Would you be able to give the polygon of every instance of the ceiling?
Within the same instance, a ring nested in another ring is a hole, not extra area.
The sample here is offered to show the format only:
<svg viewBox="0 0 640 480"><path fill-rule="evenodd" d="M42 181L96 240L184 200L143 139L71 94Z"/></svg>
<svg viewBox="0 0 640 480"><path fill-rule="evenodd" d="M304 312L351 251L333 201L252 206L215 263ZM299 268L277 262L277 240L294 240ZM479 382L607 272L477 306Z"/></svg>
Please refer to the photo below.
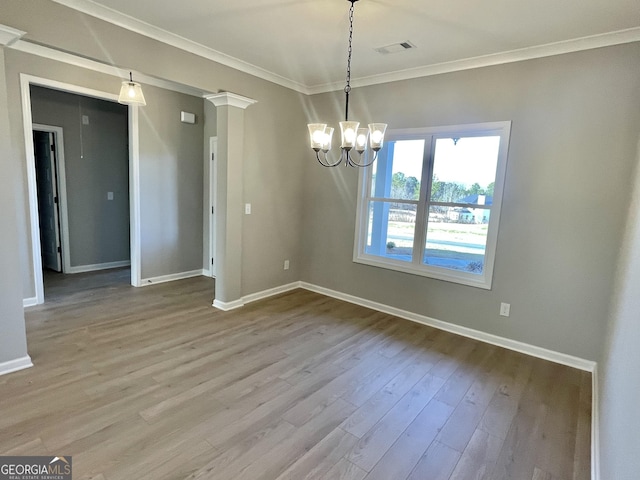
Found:
<svg viewBox="0 0 640 480"><path fill-rule="evenodd" d="M640 40L640 0L486 0L482 1L440 0L359 0L355 6L352 75L354 86L433 74ZM349 0L244 0L240 2L225 0L193 0L177 2L173 0L53 0L60 3L234 67L306 93L314 93L344 87L348 33ZM384 55L377 52L375 48L406 41L416 45L415 49Z"/></svg>

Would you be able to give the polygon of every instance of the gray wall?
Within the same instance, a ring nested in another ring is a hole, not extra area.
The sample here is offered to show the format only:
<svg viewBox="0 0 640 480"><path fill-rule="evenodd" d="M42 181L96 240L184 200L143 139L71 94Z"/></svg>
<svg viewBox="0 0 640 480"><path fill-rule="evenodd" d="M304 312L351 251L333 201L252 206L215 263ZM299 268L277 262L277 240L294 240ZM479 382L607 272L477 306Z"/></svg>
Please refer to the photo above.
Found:
<svg viewBox="0 0 640 480"><path fill-rule="evenodd" d="M147 106L140 108L140 187L142 229L141 234L142 262L142 279L151 278L169 274L202 270L203 230L202 216L203 194L203 163L202 156L204 99L176 93L162 89L145 86L144 90ZM197 124L180 123L180 111L195 113Z"/></svg>
<svg viewBox="0 0 640 480"><path fill-rule="evenodd" d="M4 172L0 176L0 203L3 207L0 211L0 219L2 226L0 230L0 289L0 364L25 357L27 353L24 318L22 306L22 288L19 280L21 267L17 253L18 247L16 199L17 195L14 181L18 174L20 166L20 159L11 141L7 110L7 94L5 78L5 63L4 48L0 46L0 169Z"/></svg>
<svg viewBox="0 0 640 480"><path fill-rule="evenodd" d="M64 138L65 171L69 226L70 263L72 267L127 261L130 257L129 214L129 163L128 140L128 107L116 103L40 87L31 87L32 117L34 123L62 127ZM82 125L82 116L89 117L89 125ZM107 200L107 192L114 192L113 200Z"/></svg>
<svg viewBox="0 0 640 480"><path fill-rule="evenodd" d="M636 480L640 471L640 457L637 450L640 445L640 411L638 407L640 401L640 315L640 163L635 174L635 193L629 208L628 227L620 258L619 267L614 290L614 300L603 359L600 365L600 417L601 479ZM638 161L640 161L640 142L638 148Z"/></svg>
<svg viewBox="0 0 640 480"><path fill-rule="evenodd" d="M618 251L625 226L640 118L640 78L637 73L640 62L640 44L637 43L352 90L352 119L386 121L390 128L422 127L506 120L513 121L492 291L484 290L373 267L352 263L358 171L350 169L323 169L313 162L311 152L306 155L303 280L308 282L467 327L592 360L600 359ZM343 116L341 93L317 95L310 100L309 121L324 118L336 122ZM499 317L500 302L511 303L511 317Z"/></svg>

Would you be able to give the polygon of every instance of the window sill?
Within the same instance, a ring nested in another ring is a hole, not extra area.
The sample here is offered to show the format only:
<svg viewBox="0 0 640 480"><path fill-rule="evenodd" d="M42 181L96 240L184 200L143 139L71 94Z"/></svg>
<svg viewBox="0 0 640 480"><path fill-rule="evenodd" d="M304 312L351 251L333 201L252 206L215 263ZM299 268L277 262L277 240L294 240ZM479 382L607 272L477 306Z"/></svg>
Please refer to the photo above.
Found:
<svg viewBox="0 0 640 480"><path fill-rule="evenodd" d="M353 262L357 263L385 269L449 282L483 289L487 290L491 290L491 277L484 273L480 275L449 269L427 266L429 265L415 265L414 263L404 262L372 255L363 254L361 255L354 255Z"/></svg>

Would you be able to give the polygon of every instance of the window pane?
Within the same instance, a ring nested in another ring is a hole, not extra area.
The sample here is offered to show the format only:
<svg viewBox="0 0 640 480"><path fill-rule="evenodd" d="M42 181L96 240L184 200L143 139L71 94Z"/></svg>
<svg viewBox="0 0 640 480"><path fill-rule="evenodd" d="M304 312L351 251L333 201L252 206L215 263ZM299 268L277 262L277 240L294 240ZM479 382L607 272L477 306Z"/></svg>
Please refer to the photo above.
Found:
<svg viewBox="0 0 640 480"><path fill-rule="evenodd" d="M435 150L431 200L435 202L461 203L483 205L491 205L493 200L494 184L498 159L500 136L485 136L483 137L467 137L459 138L455 141L451 138L438 138L435 142Z"/></svg>
<svg viewBox="0 0 640 480"><path fill-rule="evenodd" d="M425 139L413 140L388 141L385 146L379 153L378 158L374 165L371 189L372 197L401 199L408 200L418 200L421 184Z"/></svg>
<svg viewBox="0 0 640 480"><path fill-rule="evenodd" d="M365 253L410 262L412 261L417 206L413 204L373 201L369 202L367 240Z"/></svg>
<svg viewBox="0 0 640 480"><path fill-rule="evenodd" d="M428 265L455 270L460 270L479 275L483 273L490 209L432 206L430 209L423 263Z"/></svg>

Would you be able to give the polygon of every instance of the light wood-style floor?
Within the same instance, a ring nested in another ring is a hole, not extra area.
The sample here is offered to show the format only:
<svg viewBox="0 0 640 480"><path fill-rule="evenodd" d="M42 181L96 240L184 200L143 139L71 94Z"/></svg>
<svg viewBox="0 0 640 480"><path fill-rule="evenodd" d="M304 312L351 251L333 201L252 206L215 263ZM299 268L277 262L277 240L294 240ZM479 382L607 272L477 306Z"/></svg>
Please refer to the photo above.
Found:
<svg viewBox="0 0 640 480"><path fill-rule="evenodd" d="M590 374L474 341L299 289L228 313L211 308L213 282L203 277L136 289L126 285L126 270L116 283L108 285L99 274L80 277L80 289L71 295L73 284L56 283L48 289L47 304L26 311L29 348L35 367L0 378L0 455L73 455L74 480L157 480L170 479L261 480L308 479L425 480L448 479L585 480L590 478L590 435L591 381Z"/></svg>

